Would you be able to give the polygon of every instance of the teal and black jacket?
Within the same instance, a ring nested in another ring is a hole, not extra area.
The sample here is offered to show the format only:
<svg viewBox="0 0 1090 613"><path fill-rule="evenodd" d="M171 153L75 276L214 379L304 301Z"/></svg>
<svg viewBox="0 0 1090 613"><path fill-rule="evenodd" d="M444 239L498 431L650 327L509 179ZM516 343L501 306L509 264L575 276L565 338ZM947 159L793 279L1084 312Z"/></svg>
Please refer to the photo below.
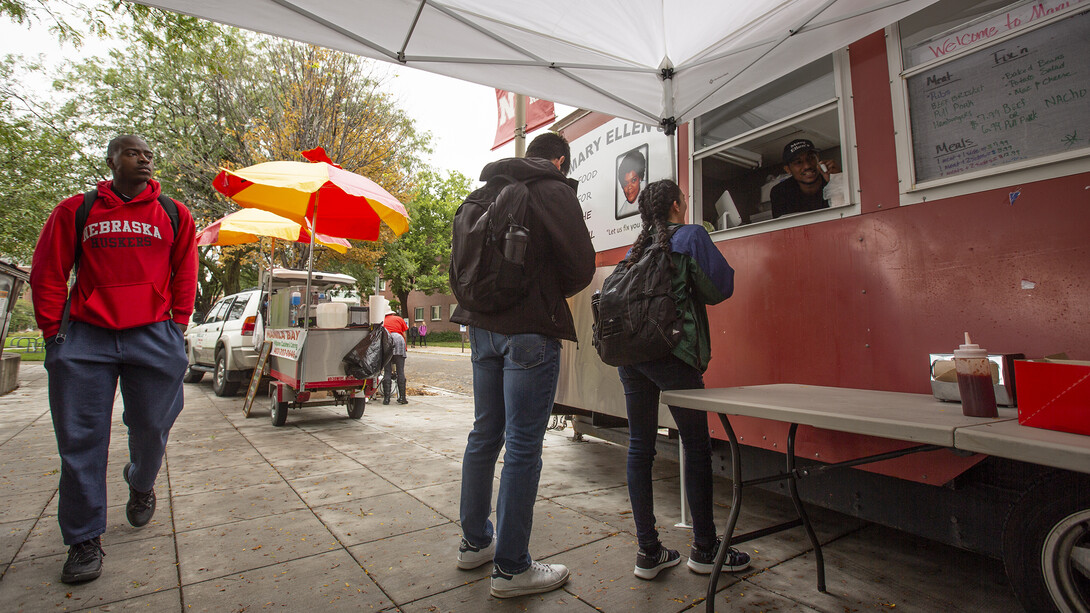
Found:
<svg viewBox="0 0 1090 613"><path fill-rule="evenodd" d="M681 299L680 306L683 312L683 334L681 340L672 352L678 358L702 372L706 371L711 358L710 335L706 306L720 303L732 295L734 288L734 271L717 248L702 225L686 224L677 228L671 239L672 258L676 268L674 280L674 291Z"/></svg>

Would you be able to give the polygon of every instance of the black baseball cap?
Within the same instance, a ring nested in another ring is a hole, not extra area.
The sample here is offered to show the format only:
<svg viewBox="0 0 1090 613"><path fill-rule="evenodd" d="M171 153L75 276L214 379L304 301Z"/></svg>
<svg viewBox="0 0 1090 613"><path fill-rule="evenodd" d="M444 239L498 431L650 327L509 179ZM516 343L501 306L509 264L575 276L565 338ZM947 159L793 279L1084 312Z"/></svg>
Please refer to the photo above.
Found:
<svg viewBox="0 0 1090 613"><path fill-rule="evenodd" d="M810 151L818 151L810 140L804 139L797 139L790 142L784 147L783 154L783 163L788 164L798 155Z"/></svg>

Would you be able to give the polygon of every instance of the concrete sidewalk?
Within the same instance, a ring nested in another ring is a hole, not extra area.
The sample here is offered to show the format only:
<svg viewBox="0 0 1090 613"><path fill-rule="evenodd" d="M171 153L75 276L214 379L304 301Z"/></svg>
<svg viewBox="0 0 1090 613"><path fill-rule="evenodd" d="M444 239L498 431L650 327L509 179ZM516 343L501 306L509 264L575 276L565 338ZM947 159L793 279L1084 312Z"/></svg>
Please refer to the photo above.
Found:
<svg viewBox="0 0 1090 613"><path fill-rule="evenodd" d="M0 608L6 611L106 610L203 611L301 610L444 611L542 611L669 612L703 609L707 578L691 574L682 564L648 583L632 576L636 548L625 483L625 448L593 439L574 443L570 431L547 433L531 551L537 559L568 564L573 576L562 590L504 601L488 596L489 566L462 572L455 565L461 456L473 415L471 398L411 396L409 405L369 405L362 421L349 420L341 406L291 411L286 428L273 428L260 398L250 419L242 417L243 398L218 399L207 382L186 386L186 408L175 426L157 487L159 507L152 522L141 530L130 527L123 516L127 490L119 475L128 455L118 400L110 462L110 525L102 540L107 555L100 580L72 587L58 582L66 552L55 519L59 461L48 409L45 372L39 363L22 364L19 389L0 398ZM816 592L813 557L803 534L797 529L745 544L755 564L739 576L723 575L715 604L717 611L1019 611L998 562L814 509L815 528L826 546L829 594ZM676 463L663 456L656 466L657 507L664 543L687 553L690 532L676 527L679 489ZM748 494L739 529L749 531L792 513L788 499L760 492ZM718 501L729 500L729 482L718 480ZM723 527L729 510L722 502L717 509L717 524Z"/></svg>

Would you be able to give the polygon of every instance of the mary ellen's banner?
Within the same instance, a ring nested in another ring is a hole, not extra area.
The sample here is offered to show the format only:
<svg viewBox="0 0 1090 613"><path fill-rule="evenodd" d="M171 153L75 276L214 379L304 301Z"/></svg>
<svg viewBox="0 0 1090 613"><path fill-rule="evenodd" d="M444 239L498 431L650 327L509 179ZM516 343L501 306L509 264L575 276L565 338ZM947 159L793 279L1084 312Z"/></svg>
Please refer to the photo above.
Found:
<svg viewBox="0 0 1090 613"><path fill-rule="evenodd" d="M497 129L493 151L514 139L515 123L515 94L507 91L496 89L498 114ZM526 113L526 133L531 132L555 120L554 104L549 101L528 97Z"/></svg>

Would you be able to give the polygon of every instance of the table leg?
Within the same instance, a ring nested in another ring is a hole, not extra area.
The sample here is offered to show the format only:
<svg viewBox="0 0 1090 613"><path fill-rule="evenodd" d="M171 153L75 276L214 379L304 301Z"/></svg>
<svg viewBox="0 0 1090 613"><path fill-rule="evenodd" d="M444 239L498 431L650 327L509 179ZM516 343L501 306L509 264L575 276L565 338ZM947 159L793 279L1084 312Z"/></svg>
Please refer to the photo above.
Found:
<svg viewBox="0 0 1090 613"><path fill-rule="evenodd" d="M732 483L732 504L728 521L720 547L717 553L712 574L710 578L706 598L706 610L710 613L714 613L714 599L717 589L717 585L727 553L730 549L734 532L740 513L742 489L742 484L739 445L735 434L726 415L719 414L720 421L728 437L731 457Z"/></svg>
<svg viewBox="0 0 1090 613"><path fill-rule="evenodd" d="M821 545L811 524L798 493L797 484L798 478L795 468L795 443L798 424L791 424L788 438L787 469L789 490L792 501L814 550L817 569L817 584L819 592L826 593L825 571L823 555Z"/></svg>

